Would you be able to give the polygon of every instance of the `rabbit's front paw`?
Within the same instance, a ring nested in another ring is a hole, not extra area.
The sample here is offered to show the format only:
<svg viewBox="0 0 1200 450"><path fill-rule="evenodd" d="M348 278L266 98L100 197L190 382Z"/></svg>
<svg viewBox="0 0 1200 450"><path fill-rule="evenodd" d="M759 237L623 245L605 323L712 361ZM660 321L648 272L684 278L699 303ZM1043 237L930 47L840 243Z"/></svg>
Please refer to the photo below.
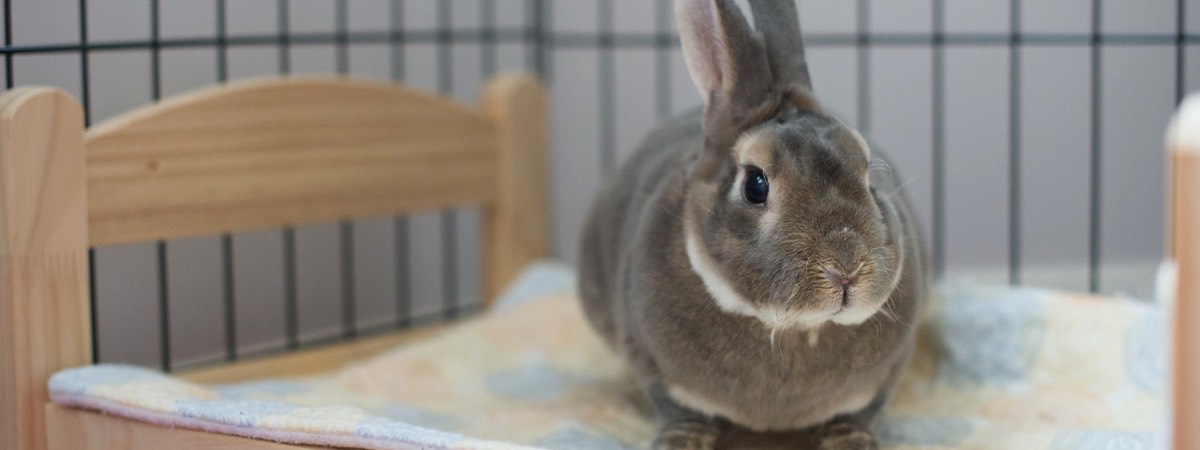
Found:
<svg viewBox="0 0 1200 450"><path fill-rule="evenodd" d="M714 450L719 431L714 424L701 421L687 420L666 424L660 430L653 445L653 449L658 450Z"/></svg>
<svg viewBox="0 0 1200 450"><path fill-rule="evenodd" d="M879 448L878 443L873 435L869 430L853 424L844 422L835 422L824 427L819 438L819 450L875 450Z"/></svg>

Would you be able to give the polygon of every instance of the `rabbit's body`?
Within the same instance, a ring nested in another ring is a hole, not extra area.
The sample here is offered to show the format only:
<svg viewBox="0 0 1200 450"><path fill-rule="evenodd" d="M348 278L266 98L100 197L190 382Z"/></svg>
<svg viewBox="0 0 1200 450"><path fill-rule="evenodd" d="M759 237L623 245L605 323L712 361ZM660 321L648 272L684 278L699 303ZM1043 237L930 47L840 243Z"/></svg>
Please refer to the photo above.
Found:
<svg viewBox="0 0 1200 450"><path fill-rule="evenodd" d="M589 321L627 361L665 420L658 445L670 448L711 448L724 421L752 430L789 430L821 425L822 448L869 448L875 444L866 426L887 398L914 345L915 321L925 294L927 276L920 239L902 192L892 185L892 176L868 176L872 153L860 134L822 111L811 90L793 3L787 0L750 0L759 34L753 32L731 0L677 0L677 14L685 58L705 104L703 110L672 119L655 130L595 200L582 236L580 282L582 302Z"/></svg>
<svg viewBox="0 0 1200 450"><path fill-rule="evenodd" d="M773 334L758 318L722 311L691 264L663 263L688 261L683 225L685 174L680 170L702 150L699 111L674 118L654 131L597 198L584 229L580 271L582 300L588 318L613 348L622 354L639 380L647 385L659 384L675 402L697 411L722 417L753 430L778 430L802 428L865 409L877 395L886 394L914 346L912 328L924 290L924 266L919 238L907 239L902 279L888 301L889 314L876 314L860 325L846 326L828 323L815 330L782 330ZM894 200L909 236L917 236L904 199ZM892 192L894 187L876 186L877 192Z"/></svg>

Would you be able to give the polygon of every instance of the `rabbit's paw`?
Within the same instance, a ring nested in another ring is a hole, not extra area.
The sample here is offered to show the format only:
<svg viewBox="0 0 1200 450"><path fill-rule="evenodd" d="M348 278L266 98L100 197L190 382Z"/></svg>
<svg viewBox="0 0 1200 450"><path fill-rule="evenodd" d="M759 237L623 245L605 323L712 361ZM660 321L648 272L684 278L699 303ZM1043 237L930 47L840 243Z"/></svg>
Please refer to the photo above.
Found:
<svg viewBox="0 0 1200 450"><path fill-rule="evenodd" d="M715 450L719 430L714 424L700 421L687 420L669 423L662 427L653 445L653 450Z"/></svg>
<svg viewBox="0 0 1200 450"><path fill-rule="evenodd" d="M878 442L870 431L854 424L843 422L837 422L825 426L819 438L819 450L875 450L879 448Z"/></svg>

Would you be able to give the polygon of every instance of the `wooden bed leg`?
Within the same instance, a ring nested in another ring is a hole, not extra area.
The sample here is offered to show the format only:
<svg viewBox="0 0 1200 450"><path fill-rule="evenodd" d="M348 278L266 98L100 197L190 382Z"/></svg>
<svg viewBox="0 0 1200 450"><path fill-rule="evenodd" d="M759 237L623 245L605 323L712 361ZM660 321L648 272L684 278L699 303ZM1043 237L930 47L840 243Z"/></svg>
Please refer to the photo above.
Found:
<svg viewBox="0 0 1200 450"><path fill-rule="evenodd" d="M1200 449L1200 349L1200 330L1194 326L1200 321L1200 94L1193 94L1182 104L1167 133L1168 158L1170 185L1168 189L1170 214L1168 240L1169 252L1177 266L1173 332L1173 447L1179 449Z"/></svg>
<svg viewBox="0 0 1200 450"><path fill-rule="evenodd" d="M37 87L16 89L0 96L0 243L0 450L36 450L46 448L45 404L48 398L46 384L48 377L58 369L91 363L91 338L87 286L87 202L83 117L80 105L61 90Z"/></svg>
<svg viewBox="0 0 1200 450"><path fill-rule="evenodd" d="M525 265L547 255L548 226L547 221L548 195L547 184L548 170L547 157L546 94L540 82L533 75L500 75L489 82L483 94L483 108L496 124L498 136L498 185L497 200L486 207L484 223L484 267L485 305L499 295L504 287L516 277Z"/></svg>

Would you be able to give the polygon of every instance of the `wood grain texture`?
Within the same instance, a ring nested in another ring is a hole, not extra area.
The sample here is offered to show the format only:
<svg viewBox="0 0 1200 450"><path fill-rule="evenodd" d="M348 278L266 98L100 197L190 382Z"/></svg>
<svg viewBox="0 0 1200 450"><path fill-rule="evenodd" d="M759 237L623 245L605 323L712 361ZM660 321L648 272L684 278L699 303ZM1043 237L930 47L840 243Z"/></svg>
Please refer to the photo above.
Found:
<svg viewBox="0 0 1200 450"><path fill-rule="evenodd" d="M107 245L340 220L489 202L495 200L495 126L485 115L443 98L393 85L356 80L287 78L241 82L199 91L130 112L93 127L87 132L90 238L92 245Z"/></svg>
<svg viewBox="0 0 1200 450"><path fill-rule="evenodd" d="M46 403L45 413L48 420L49 450L97 450L120 449L132 450L195 449L239 449L262 450L302 449L317 449L326 447L301 446L278 443L235 436L184 429L169 428L107 415L93 411L63 407L52 403Z"/></svg>
<svg viewBox="0 0 1200 450"><path fill-rule="evenodd" d="M549 165L548 160L547 96L543 87L536 77L528 75L505 75L494 78L487 86L483 96L483 107L495 122L498 135L497 183L496 202L487 207L484 214L485 301L491 301L512 281L526 265L548 255L548 241L549 231L547 210L549 205L548 178Z"/></svg>
<svg viewBox="0 0 1200 450"><path fill-rule="evenodd" d="M362 360L405 344L429 338L446 329L449 324L436 324L352 341L333 345L273 356L198 369L174 372L173 375L185 380L202 384L223 384L243 382L263 378L302 377L334 371L354 361Z"/></svg>
<svg viewBox="0 0 1200 450"><path fill-rule="evenodd" d="M81 107L62 91L49 88L21 88L0 95L0 272L0 450L42 449L45 445L43 406L47 399L46 379L56 370L91 363L90 323L87 296L87 236L85 162L83 143L83 119Z"/></svg>

